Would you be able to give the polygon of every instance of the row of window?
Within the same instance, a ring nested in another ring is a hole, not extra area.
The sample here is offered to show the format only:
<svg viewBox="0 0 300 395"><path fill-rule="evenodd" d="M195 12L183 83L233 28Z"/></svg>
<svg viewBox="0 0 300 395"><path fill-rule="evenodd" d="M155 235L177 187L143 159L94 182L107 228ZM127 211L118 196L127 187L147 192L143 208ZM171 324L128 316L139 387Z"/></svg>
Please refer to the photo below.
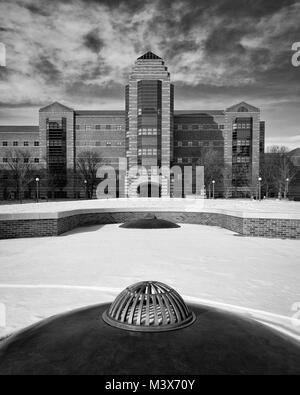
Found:
<svg viewBox="0 0 300 395"><path fill-rule="evenodd" d="M77 141L77 146L95 146L100 147L104 146L109 147L120 147L125 145L126 144L122 141L98 141L94 142L88 141L84 141L80 140L82 141Z"/></svg>
<svg viewBox="0 0 300 395"><path fill-rule="evenodd" d="M220 125L214 124L175 124L175 130L191 130L196 131L194 130L199 130L206 129L204 130L210 129L214 130L218 129L222 130L225 129L225 125L221 124Z"/></svg>
<svg viewBox="0 0 300 395"><path fill-rule="evenodd" d="M233 125L233 129L250 129L252 128L252 124L250 123L237 123Z"/></svg>
<svg viewBox="0 0 300 395"><path fill-rule="evenodd" d="M51 140L47 142L47 145L51 147L61 147L63 144L62 140Z"/></svg>
<svg viewBox="0 0 300 395"><path fill-rule="evenodd" d="M147 114L155 114L159 115L161 114L161 110L160 109L152 108L144 109L144 112L143 109L139 108L138 111L138 116L142 116L144 114L142 113Z"/></svg>
<svg viewBox="0 0 300 395"><path fill-rule="evenodd" d="M177 158L177 162L178 164L187 163L191 163L193 162L193 158L191 157L187 157L181 158L183 157L179 157Z"/></svg>
<svg viewBox="0 0 300 395"><path fill-rule="evenodd" d="M238 154L240 154L244 156L250 156L251 151L251 147L243 146L233 146L232 152Z"/></svg>
<svg viewBox="0 0 300 395"><path fill-rule="evenodd" d="M174 144L178 147L208 147L210 146L221 147L224 145L222 141L176 141L178 142Z"/></svg>
<svg viewBox="0 0 300 395"><path fill-rule="evenodd" d="M147 148L149 149L138 149L138 156L156 156L157 154L157 149L155 148L151 149Z"/></svg>
<svg viewBox="0 0 300 395"><path fill-rule="evenodd" d="M250 146L251 144L251 140L233 140L233 145L242 146Z"/></svg>
<svg viewBox="0 0 300 395"><path fill-rule="evenodd" d="M241 157L237 156L239 157L233 157L233 163L250 163L251 160L250 157Z"/></svg>
<svg viewBox="0 0 300 395"><path fill-rule="evenodd" d="M100 124L96 125L76 125L76 130L82 130L88 132L89 132L93 130L124 130L124 126L123 125L107 124L103 125Z"/></svg>
<svg viewBox="0 0 300 395"><path fill-rule="evenodd" d="M22 143L18 141L13 141L11 145L15 147L22 146ZM7 147L9 146L9 142L7 141L3 141L2 144L3 147ZM24 147L29 147L30 145L30 143L28 141L24 141L23 144ZM33 145L36 147L40 146L39 145L39 141L34 141Z"/></svg>
<svg viewBox="0 0 300 395"><path fill-rule="evenodd" d="M94 144L97 146L101 146L114 147L122 146L125 144L121 141L108 141L104 142L98 141Z"/></svg>
<svg viewBox="0 0 300 395"><path fill-rule="evenodd" d="M50 156L48 159L49 164L64 164L66 162L66 158L63 156Z"/></svg>
<svg viewBox="0 0 300 395"><path fill-rule="evenodd" d="M29 163L31 161L35 163L39 163L40 162L39 158L35 158L32 160L31 160L28 158L24 158L23 161L25 163ZM12 158L12 162L14 163L18 163L20 159L18 158ZM3 163L7 163L9 162L8 158L3 158L2 161Z"/></svg>
<svg viewBox="0 0 300 395"><path fill-rule="evenodd" d="M138 129L138 135L140 136L142 135L147 136L152 136L152 135L156 136L158 132L159 131L155 128L142 128Z"/></svg>

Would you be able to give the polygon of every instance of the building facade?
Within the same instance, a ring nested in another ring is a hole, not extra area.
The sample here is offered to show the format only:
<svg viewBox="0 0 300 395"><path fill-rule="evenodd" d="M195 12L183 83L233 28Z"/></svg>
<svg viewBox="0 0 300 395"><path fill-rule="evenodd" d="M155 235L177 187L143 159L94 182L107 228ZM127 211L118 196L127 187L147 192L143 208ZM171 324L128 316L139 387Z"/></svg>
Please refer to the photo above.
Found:
<svg viewBox="0 0 300 395"><path fill-rule="evenodd" d="M125 111L78 111L56 102L41 109L39 113L39 126L10 127L0 126L0 164L2 169L7 167L7 152L19 148L28 149L35 164L46 169L47 178L42 193L49 197L84 197L84 185L76 176L76 165L78 157L86 152L97 152L100 164L108 165L118 169L120 159L127 160L127 169L124 189L126 194L130 190L132 196L149 196L149 170L154 166L161 168L182 167L188 166L194 169L198 165L205 165L203 158L207 157L216 158L221 172L216 180L205 177L206 189L210 188L211 182L215 181L215 194L219 196L244 196L254 194L257 187L261 156L264 152L265 124L260 118L260 110L244 102L223 110L174 111L174 87L171 83L170 75L164 61L155 54L149 52L136 60L129 78L129 82L125 89ZM157 182L157 196L172 196L174 192L169 177L160 176ZM145 185L140 184L136 173L131 169L143 166ZM195 173L193 169L193 183L190 193L195 193ZM2 185L0 198L5 198Z"/></svg>

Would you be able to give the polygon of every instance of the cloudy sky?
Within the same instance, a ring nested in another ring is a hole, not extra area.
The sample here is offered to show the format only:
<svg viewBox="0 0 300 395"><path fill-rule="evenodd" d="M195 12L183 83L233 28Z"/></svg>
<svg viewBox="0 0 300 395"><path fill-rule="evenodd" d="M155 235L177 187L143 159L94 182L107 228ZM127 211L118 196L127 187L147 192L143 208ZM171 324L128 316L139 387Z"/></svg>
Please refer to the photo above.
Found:
<svg viewBox="0 0 300 395"><path fill-rule="evenodd" d="M76 109L124 109L124 89L132 64L139 55L151 50L165 59L176 88L175 109L222 109L243 100L262 108L262 116L267 122L267 136L269 144L280 143L295 147L300 146L300 68L291 66L292 44L300 41L300 1L288 0L105 0L0 0L0 42L5 43L7 55L6 67L0 67L0 124L37 124L37 108L57 100Z"/></svg>

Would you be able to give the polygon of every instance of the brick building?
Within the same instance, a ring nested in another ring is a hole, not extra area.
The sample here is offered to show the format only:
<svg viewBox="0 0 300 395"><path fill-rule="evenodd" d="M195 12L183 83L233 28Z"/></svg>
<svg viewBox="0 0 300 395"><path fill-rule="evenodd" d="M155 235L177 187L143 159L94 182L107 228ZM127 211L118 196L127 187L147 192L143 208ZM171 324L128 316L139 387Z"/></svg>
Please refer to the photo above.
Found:
<svg viewBox="0 0 300 395"><path fill-rule="evenodd" d="M255 192L259 174L260 158L264 151L265 124L260 120L260 110L244 102L224 110L174 111L174 90L169 73L164 61L155 54L149 52L136 60L129 78L129 82L125 89L125 111L81 111L70 108L56 102L41 109L39 113L39 126L6 126L0 126L0 168L7 166L7 151L20 147L30 150L32 159L36 164L47 169L48 176L56 179L57 185L52 192L46 182L42 192L50 197L76 197L84 195L84 185L74 177L76 169L76 159L81 152L96 151L101 159L101 164L107 164L117 169L120 158L127 159L128 165L125 190L133 187L138 195L142 193L140 186L135 184L136 178L130 172L132 166L143 166L147 169L153 166L194 166L201 163L201 158L212 152L218 159L222 168L222 175L215 185L217 196L244 196ZM159 195L168 196L173 194L171 183L163 177L159 181L158 191ZM205 182L209 184L214 180L209 180ZM1 193L4 198L2 184Z"/></svg>

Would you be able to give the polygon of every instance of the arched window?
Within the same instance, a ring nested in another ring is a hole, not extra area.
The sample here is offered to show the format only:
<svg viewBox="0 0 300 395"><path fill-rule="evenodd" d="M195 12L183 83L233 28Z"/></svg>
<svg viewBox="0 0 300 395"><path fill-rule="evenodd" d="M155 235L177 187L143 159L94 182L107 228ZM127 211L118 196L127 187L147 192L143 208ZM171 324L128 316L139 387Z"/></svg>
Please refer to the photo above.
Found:
<svg viewBox="0 0 300 395"><path fill-rule="evenodd" d="M245 106L241 106L240 108L239 106L238 112L248 112L248 110Z"/></svg>

